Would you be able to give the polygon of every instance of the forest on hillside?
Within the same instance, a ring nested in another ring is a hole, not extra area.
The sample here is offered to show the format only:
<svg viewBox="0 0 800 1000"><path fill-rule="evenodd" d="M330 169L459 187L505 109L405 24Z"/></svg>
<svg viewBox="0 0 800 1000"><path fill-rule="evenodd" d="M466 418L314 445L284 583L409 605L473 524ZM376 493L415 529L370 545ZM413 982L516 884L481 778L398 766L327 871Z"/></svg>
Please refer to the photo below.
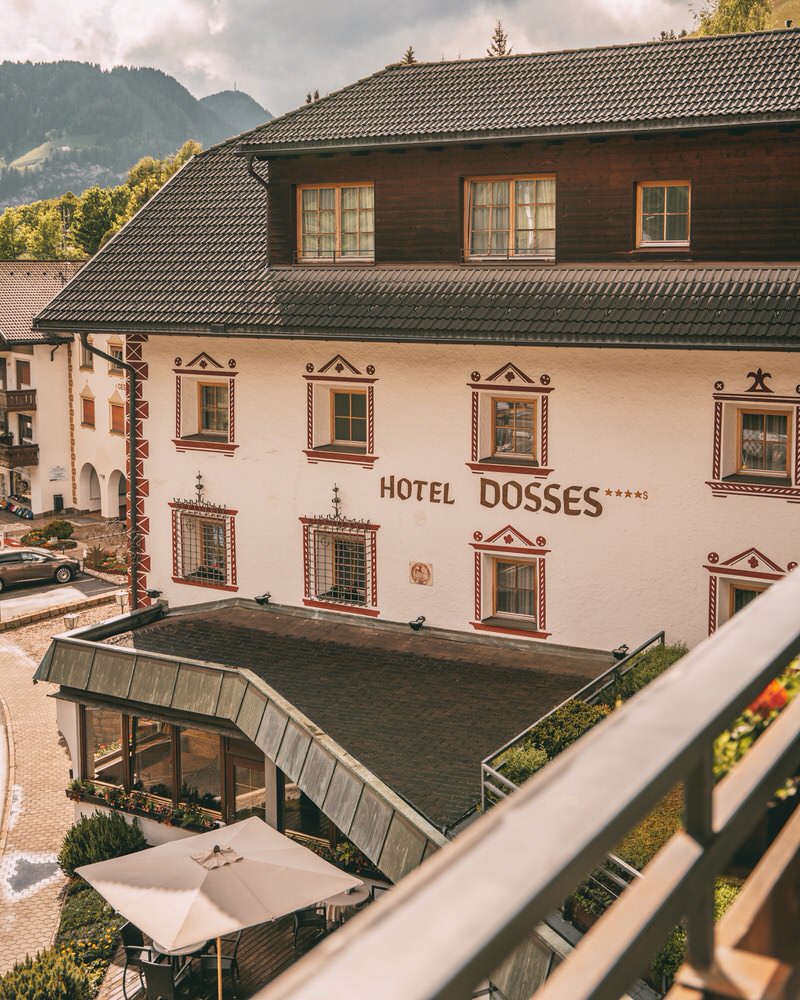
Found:
<svg viewBox="0 0 800 1000"><path fill-rule="evenodd" d="M132 217L181 166L201 150L198 142L185 142L176 154L159 159L148 156L141 159L128 172L123 184L105 188L94 185L78 196L70 191L57 198L41 200L17 207L8 207L0 216L0 259L81 259L92 255Z"/></svg>
<svg viewBox="0 0 800 1000"><path fill-rule="evenodd" d="M65 61L49 63L0 62L0 206L59 196L66 189L79 193L93 185L118 185L130 165L143 156L164 157L190 138L206 146L269 120L272 115L245 93L227 90L198 100L173 77L155 69L119 67L107 71L89 63Z"/></svg>

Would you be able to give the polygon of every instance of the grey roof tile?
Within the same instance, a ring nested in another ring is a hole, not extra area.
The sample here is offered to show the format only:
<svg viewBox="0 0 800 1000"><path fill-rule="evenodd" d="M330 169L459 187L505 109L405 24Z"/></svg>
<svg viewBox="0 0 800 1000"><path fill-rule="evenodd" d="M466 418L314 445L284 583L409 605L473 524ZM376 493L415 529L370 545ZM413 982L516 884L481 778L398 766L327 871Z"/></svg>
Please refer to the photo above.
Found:
<svg viewBox="0 0 800 1000"><path fill-rule="evenodd" d="M615 131L621 129L684 127L761 119L797 118L800 107L800 30L791 29L738 35L702 37L575 50L390 66L337 92L276 119L242 137L240 150L269 152L467 138Z"/></svg>

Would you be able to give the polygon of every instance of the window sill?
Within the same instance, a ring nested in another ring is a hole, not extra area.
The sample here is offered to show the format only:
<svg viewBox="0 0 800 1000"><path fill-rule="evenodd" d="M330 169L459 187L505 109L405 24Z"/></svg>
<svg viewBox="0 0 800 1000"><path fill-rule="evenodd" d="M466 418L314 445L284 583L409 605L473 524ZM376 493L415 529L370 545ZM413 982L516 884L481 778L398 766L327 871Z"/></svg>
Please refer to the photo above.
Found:
<svg viewBox="0 0 800 1000"><path fill-rule="evenodd" d="M125 374L124 369L120 368L109 368L108 373L110 375L116 376L120 376Z"/></svg>
<svg viewBox="0 0 800 1000"><path fill-rule="evenodd" d="M80 372L91 373L95 372L94 371L94 367L92 366L80 366L79 369Z"/></svg>
<svg viewBox="0 0 800 1000"><path fill-rule="evenodd" d="M295 263L301 266L333 266L338 267L345 266L367 266L374 265L376 261L374 257L327 258L298 258Z"/></svg>
<svg viewBox="0 0 800 1000"><path fill-rule="evenodd" d="M82 422L80 425L82 428L94 430L96 429L96 425L94 425Z"/></svg>
<svg viewBox="0 0 800 1000"><path fill-rule="evenodd" d="M522 636L530 638L547 639L552 633L539 630L534 622L527 623L520 619L507 619L502 617L494 616L478 621L471 621L471 626L476 630L509 635Z"/></svg>
<svg viewBox="0 0 800 1000"><path fill-rule="evenodd" d="M183 438L173 439L177 452L194 451L216 452L230 456L240 446L226 440L206 435L193 435Z"/></svg>
<svg viewBox="0 0 800 1000"><path fill-rule="evenodd" d="M122 431L112 430L114 429L110 430L109 429L109 434L116 437L124 437L126 432Z"/></svg>
<svg viewBox="0 0 800 1000"><path fill-rule="evenodd" d="M513 473L541 478L546 478L553 472L552 468L540 466L536 463L522 459L515 459L511 457L504 459L493 457L475 462L469 462L465 464L475 473L480 474L487 472Z"/></svg>
<svg viewBox="0 0 800 1000"><path fill-rule="evenodd" d="M303 449L310 465L319 462L329 462L360 465L364 468L371 468L379 456L368 454L364 451L336 446L320 446L313 449Z"/></svg>
<svg viewBox="0 0 800 1000"><path fill-rule="evenodd" d="M238 586L217 582L194 579L172 576L172 582L183 585L234 592L239 590Z"/></svg>
<svg viewBox="0 0 800 1000"><path fill-rule="evenodd" d="M377 608L371 608L359 605L343 604L332 601L325 600L304 598L303 601L304 606L372 617L377 617L380 613Z"/></svg>
<svg viewBox="0 0 800 1000"><path fill-rule="evenodd" d="M515 266L522 265L556 265L556 255L526 255L508 256L492 255L482 256L465 254L463 264L478 264L511 265Z"/></svg>
<svg viewBox="0 0 800 1000"><path fill-rule="evenodd" d="M707 481L707 485L711 488L714 496L742 495L761 496L781 498L789 502L796 503L800 502L800 487L792 485L787 479L773 479L769 477L755 477L735 475L719 480Z"/></svg>

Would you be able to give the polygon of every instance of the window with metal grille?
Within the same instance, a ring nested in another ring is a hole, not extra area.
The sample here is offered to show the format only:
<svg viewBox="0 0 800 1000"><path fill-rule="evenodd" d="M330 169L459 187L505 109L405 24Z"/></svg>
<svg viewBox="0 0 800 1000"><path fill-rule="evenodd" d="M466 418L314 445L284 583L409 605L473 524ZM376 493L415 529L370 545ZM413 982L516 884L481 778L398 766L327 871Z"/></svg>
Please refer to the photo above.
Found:
<svg viewBox="0 0 800 1000"><path fill-rule="evenodd" d="M306 599L310 601L353 606L374 606L376 602L375 532L378 527L367 523L332 517L315 519L303 519L305 526L304 551L306 563Z"/></svg>
<svg viewBox="0 0 800 1000"><path fill-rule="evenodd" d="M230 540L228 528L228 518L225 514L179 512L177 520L177 567L182 578L206 583L229 584L229 554Z"/></svg>

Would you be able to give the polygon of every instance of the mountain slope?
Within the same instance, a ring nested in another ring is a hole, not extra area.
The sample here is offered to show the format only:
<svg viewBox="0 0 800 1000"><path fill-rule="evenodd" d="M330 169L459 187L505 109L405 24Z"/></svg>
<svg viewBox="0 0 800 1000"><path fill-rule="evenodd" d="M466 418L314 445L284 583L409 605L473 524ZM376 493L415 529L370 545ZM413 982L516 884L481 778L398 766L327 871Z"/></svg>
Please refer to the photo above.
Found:
<svg viewBox="0 0 800 1000"><path fill-rule="evenodd" d="M222 120L234 126L233 134L245 131L255 127L271 119L272 115L259 105L252 97L240 91L225 90L202 98L198 102Z"/></svg>
<svg viewBox="0 0 800 1000"><path fill-rule="evenodd" d="M92 184L110 185L120 182L130 164L144 155L159 157L175 151L186 139L195 139L207 146L269 119L272 115L245 94L226 92L198 100L174 78L151 68L116 67L108 72L93 64L76 62L34 63L2 62L0 70L0 206L54 196L69 188L78 194Z"/></svg>

